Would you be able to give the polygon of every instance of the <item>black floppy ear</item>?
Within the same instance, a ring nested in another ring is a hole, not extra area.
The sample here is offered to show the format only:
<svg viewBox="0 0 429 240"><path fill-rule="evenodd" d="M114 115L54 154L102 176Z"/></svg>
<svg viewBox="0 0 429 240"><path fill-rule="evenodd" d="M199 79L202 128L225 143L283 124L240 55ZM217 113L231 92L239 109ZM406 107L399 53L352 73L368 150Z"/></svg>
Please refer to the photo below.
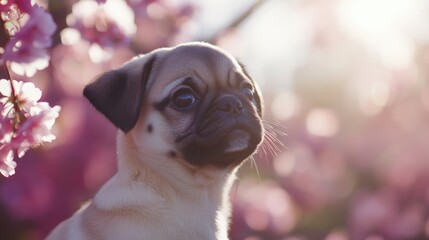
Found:
<svg viewBox="0 0 429 240"><path fill-rule="evenodd" d="M107 72L100 76L95 81L84 88L83 94L97 110L105 116L117 127L126 133L134 127L140 114L147 82L149 78L155 58L153 55L141 67L141 69L128 69L123 67L118 69Z"/></svg>

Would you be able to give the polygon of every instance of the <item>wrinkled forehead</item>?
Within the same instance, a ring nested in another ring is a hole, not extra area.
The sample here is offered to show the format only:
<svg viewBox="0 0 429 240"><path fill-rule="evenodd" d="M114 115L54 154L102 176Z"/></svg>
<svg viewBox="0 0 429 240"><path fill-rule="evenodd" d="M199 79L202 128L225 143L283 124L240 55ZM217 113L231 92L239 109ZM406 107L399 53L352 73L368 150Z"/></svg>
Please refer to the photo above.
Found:
<svg viewBox="0 0 429 240"><path fill-rule="evenodd" d="M238 62L229 54L221 49L205 46L190 46L184 45L173 49L165 53L159 61L157 69L158 70L155 74L157 81L161 80L164 86L179 79L190 78L197 80L196 83L202 88L210 87L214 88L223 87L234 86L243 80L242 70Z"/></svg>

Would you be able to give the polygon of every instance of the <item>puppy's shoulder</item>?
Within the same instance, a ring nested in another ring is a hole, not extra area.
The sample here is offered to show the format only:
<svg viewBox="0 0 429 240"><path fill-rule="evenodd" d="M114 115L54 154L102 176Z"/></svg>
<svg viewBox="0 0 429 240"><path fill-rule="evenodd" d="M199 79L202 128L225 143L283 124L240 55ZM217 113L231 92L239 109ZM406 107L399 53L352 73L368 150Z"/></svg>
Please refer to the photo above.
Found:
<svg viewBox="0 0 429 240"><path fill-rule="evenodd" d="M148 211L152 205L160 206L164 201L162 197L158 194L156 190L149 186L135 181L129 178L120 177L116 175L109 180L97 193L94 198L92 204L98 209L102 211L110 211L114 212L118 210L131 212L144 211Z"/></svg>

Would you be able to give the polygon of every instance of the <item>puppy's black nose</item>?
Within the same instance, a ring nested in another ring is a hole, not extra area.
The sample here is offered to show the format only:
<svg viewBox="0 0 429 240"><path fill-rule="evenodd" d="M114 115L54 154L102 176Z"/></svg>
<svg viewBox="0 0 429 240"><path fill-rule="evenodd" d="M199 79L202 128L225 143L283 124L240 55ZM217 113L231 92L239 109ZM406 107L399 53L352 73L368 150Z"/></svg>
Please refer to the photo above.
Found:
<svg viewBox="0 0 429 240"><path fill-rule="evenodd" d="M240 99L235 96L229 95L225 96L224 96L219 99L218 98L217 108L222 111L225 112L232 114L233 116L237 116L239 114L243 112L244 108Z"/></svg>

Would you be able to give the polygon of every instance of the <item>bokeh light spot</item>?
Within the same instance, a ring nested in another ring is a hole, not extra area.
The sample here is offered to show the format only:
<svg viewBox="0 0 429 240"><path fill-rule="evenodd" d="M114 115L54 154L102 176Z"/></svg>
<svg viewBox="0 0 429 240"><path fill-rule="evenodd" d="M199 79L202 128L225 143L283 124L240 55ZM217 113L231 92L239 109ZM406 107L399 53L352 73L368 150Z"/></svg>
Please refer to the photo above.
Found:
<svg viewBox="0 0 429 240"><path fill-rule="evenodd" d="M286 152L282 154L279 157L273 161L274 169L279 176L287 177L294 169L295 164L296 160L294 156L291 152Z"/></svg>
<svg viewBox="0 0 429 240"><path fill-rule="evenodd" d="M264 210L255 208L254 209L250 209L244 214L244 218L247 225L252 229L257 231L261 231L267 228L269 223L269 217Z"/></svg>
<svg viewBox="0 0 429 240"><path fill-rule="evenodd" d="M272 111L275 118L279 120L286 120L292 117L297 114L300 108L300 104L299 101L296 96L289 92L283 92L276 95L271 105L271 111Z"/></svg>
<svg viewBox="0 0 429 240"><path fill-rule="evenodd" d="M164 9L159 3L153 2L147 6L147 10L146 10L148 15L152 18L158 20L162 19L165 17L166 13Z"/></svg>
<svg viewBox="0 0 429 240"><path fill-rule="evenodd" d="M89 56L92 62L95 63L100 63L108 60L113 56L113 52L109 49L105 49L101 48L98 44L94 44L90 46L89 51Z"/></svg>
<svg viewBox="0 0 429 240"><path fill-rule="evenodd" d="M61 42L65 45L72 45L78 43L81 39L80 32L73 28L65 28L65 29L61 31L60 35L61 39Z"/></svg>
<svg viewBox="0 0 429 240"><path fill-rule="evenodd" d="M330 137L335 135L338 131L339 125L338 120L336 114L332 110L319 108L316 108L311 110L308 114L306 119L306 123L307 131L311 134L317 136Z"/></svg>
<svg viewBox="0 0 429 240"><path fill-rule="evenodd" d="M344 232L340 231L334 231L330 233L325 237L325 239L323 240L348 240L348 238L346 234Z"/></svg>
<svg viewBox="0 0 429 240"><path fill-rule="evenodd" d="M386 82L377 81L379 82L374 82L371 87L371 99L374 105L378 106L379 107L384 107L387 103L390 95L390 91L389 86Z"/></svg>

